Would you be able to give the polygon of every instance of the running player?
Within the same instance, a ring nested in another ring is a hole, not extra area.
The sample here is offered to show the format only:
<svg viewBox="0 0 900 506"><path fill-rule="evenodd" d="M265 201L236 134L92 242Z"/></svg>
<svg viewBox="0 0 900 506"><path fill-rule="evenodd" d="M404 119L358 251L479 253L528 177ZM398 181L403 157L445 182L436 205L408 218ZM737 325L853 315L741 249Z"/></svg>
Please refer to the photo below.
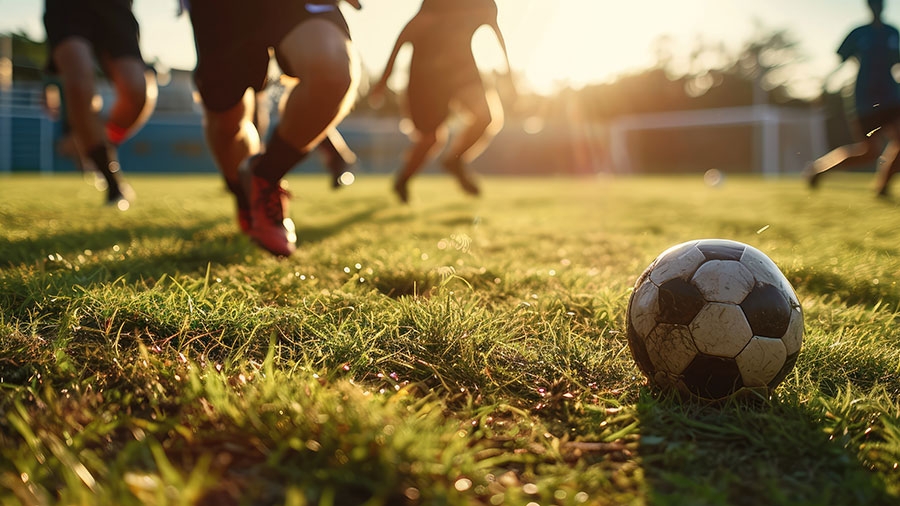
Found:
<svg viewBox="0 0 900 506"><path fill-rule="evenodd" d="M129 186L123 181L118 160L117 147L144 125L154 109L157 95L155 77L144 62L139 47L139 26L133 14L131 0L110 0L103 2L88 0L45 0L44 22L50 50L49 70L60 75L68 120L71 126L79 156L98 170L105 180L107 188L107 203L123 210L127 209L133 196ZM117 97L104 124L92 104L96 93L95 61L99 64L114 86Z"/></svg>
<svg viewBox="0 0 900 506"><path fill-rule="evenodd" d="M854 57L859 62L859 68L855 86L855 108L856 122L853 126L862 140L856 143L836 148L812 163L804 173L810 188L816 188L825 173L833 169L841 169L857 164L878 161L878 170L876 178L876 190L879 196L887 196L889 179L898 171L898 153L900 149L900 88L893 77L891 69L895 64L900 63L900 32L894 27L882 22L883 0L867 0L873 19L871 23L856 28L849 33L837 51L843 63ZM879 154L879 149L886 140L887 144Z"/></svg>
<svg viewBox="0 0 900 506"><path fill-rule="evenodd" d="M373 87L371 97L376 100L384 93L398 54L403 44L410 43L413 47L407 93L407 109L415 128L414 143L407 154L404 166L396 175L393 189L402 202L408 202L408 182L425 164L432 152L443 146L447 137L446 123L452 103L458 103L468 115L466 127L455 139L442 160L443 168L455 177L464 191L472 195L479 195L479 188L468 173L466 165L479 155L503 125L503 111L495 91L486 91L471 49L472 37L479 28L486 25L492 29L502 49L508 70L509 63L505 42L497 21L497 7L494 0L423 0L420 10L407 24L399 35L381 78Z"/></svg>
<svg viewBox="0 0 900 506"><path fill-rule="evenodd" d="M203 102L206 138L218 167L236 198L240 228L263 248L277 256L288 256L296 249L296 232L286 210L288 195L281 185L282 178L315 148L349 111L353 102L358 72L348 28L335 0L310 2L291 0L191 0L189 9L197 51L195 82ZM259 133L253 124L255 93L265 87L271 46L284 73L300 80L289 93L265 148L261 150ZM242 185L239 168L246 174L248 184ZM358 1L350 4L359 9Z"/></svg>

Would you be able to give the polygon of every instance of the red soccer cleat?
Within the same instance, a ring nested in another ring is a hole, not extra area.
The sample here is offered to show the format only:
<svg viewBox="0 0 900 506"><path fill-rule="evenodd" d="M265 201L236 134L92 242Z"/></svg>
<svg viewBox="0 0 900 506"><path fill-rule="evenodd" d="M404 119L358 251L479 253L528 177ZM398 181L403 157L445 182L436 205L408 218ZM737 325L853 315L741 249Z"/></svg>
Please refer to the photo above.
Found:
<svg viewBox="0 0 900 506"><path fill-rule="evenodd" d="M286 217L290 195L278 182L272 182L264 178L251 174L249 195L251 227L249 233L250 237L262 247L271 253L278 256L290 256L296 249L297 234L294 224L290 218Z"/></svg>

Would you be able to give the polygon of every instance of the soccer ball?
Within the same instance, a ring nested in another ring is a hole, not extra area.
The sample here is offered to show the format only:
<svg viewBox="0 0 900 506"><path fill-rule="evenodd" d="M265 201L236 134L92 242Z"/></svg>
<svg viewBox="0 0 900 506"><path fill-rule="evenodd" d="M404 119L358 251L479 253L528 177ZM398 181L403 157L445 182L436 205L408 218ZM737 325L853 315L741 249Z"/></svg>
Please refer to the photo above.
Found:
<svg viewBox="0 0 900 506"><path fill-rule="evenodd" d="M660 254L638 278L628 304L627 313L627 336L630 350L639 368L655 386L704 400L716 401L755 392L767 395L784 380L795 364L801 347L804 326L801 305L791 285L773 261L756 248L734 241L719 239L703 239L676 245Z"/></svg>

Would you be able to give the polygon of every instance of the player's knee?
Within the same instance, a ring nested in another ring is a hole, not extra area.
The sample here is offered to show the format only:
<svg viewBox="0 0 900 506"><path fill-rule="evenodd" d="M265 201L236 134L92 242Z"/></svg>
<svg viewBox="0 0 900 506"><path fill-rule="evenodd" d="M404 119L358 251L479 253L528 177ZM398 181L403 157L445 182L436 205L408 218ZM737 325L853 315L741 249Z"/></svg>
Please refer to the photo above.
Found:
<svg viewBox="0 0 900 506"><path fill-rule="evenodd" d="M142 74L138 76L130 76L118 84L117 89L118 99L137 115L147 107L155 104L156 95L155 90L155 79L149 80Z"/></svg>
<svg viewBox="0 0 900 506"><path fill-rule="evenodd" d="M433 129L428 130L416 132L416 142L421 145L429 147L437 144L440 140L440 136L437 130Z"/></svg>
<svg viewBox="0 0 900 506"><path fill-rule="evenodd" d="M237 138L241 136L245 128L252 127L252 122L245 118L243 114L236 110L232 110L221 113L207 111L204 120L204 124L207 135L214 139L229 140Z"/></svg>
<svg viewBox="0 0 900 506"><path fill-rule="evenodd" d="M313 96L317 102L331 104L338 104L344 101L353 86L353 78L348 69L335 68L329 65L324 65L320 71L314 72L312 77L308 80L308 84L311 96Z"/></svg>
<svg viewBox="0 0 900 506"><path fill-rule="evenodd" d="M505 121L503 114L495 114L490 117L490 122L486 128L486 132L491 135L495 135L501 131L504 125Z"/></svg>
<svg viewBox="0 0 900 506"><path fill-rule="evenodd" d="M473 128L481 131L491 133L496 127L494 126L498 118L494 118L488 110L474 115L471 124ZM502 122L502 118L498 121Z"/></svg>
<svg viewBox="0 0 900 506"><path fill-rule="evenodd" d="M67 79L65 82L65 91L66 99L76 103L80 103L89 104L93 101L95 93L93 82L81 79Z"/></svg>
<svg viewBox="0 0 900 506"><path fill-rule="evenodd" d="M877 147L864 142L863 143L859 143L853 146L851 150L852 155L857 157L865 162L870 162L876 160L880 154L876 148Z"/></svg>

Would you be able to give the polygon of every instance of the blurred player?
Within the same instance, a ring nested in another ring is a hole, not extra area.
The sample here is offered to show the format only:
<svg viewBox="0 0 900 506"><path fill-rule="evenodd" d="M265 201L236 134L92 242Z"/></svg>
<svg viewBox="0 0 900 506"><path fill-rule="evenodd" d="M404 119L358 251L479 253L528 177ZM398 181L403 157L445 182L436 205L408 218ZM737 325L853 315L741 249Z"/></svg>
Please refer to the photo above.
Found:
<svg viewBox="0 0 900 506"><path fill-rule="evenodd" d="M50 49L49 71L58 74L61 81L67 116L79 155L85 161L90 163L102 174L107 186L107 203L123 210L129 208L132 191L122 179L116 147L142 127L154 109L157 94L155 77L143 61L139 46L139 26L133 14L131 0L109 0L102 2L87 0L45 0L44 22ZM99 64L114 86L116 97L104 125L93 106L96 90L95 61Z"/></svg>
<svg viewBox="0 0 900 506"><path fill-rule="evenodd" d="M43 105L48 117L57 124L54 134L54 148L58 154L72 161L78 170L84 174L94 173L93 167L84 165L78 151L67 114L64 95L62 91L62 83L58 76L50 74L44 82Z"/></svg>
<svg viewBox="0 0 900 506"><path fill-rule="evenodd" d="M842 64L852 58L858 60L859 66L855 87L856 122L853 126L862 140L856 143L836 148L812 163L804 172L810 187L816 188L827 171L877 161L876 192L881 196L887 196L889 179L898 171L898 153L900 149L900 89L892 74L892 67L900 61L900 32L894 27L882 22L883 0L867 0L868 5L873 15L872 23L855 28L849 33L837 51L842 60ZM879 152L881 145L886 142L883 151Z"/></svg>
<svg viewBox="0 0 900 506"><path fill-rule="evenodd" d="M416 130L413 136L414 144L407 153L405 163L396 176L393 189L402 202L408 202L408 182L423 166L432 152L441 148L446 141L447 133L446 124L452 104L456 103L467 113L466 126L457 136L442 160L443 168L455 177L464 191L472 195L479 195L479 188L467 172L466 165L479 155L502 126L503 118L502 107L495 92L487 92L481 78L471 47L473 34L482 26L488 25L497 37L509 71L509 62L505 42L497 21L497 8L494 0L423 0L420 10L401 31L380 81L373 86L371 97L374 101L379 100L385 90L397 56L402 46L409 42L413 47L407 93L408 112Z"/></svg>
<svg viewBox="0 0 900 506"><path fill-rule="evenodd" d="M239 226L260 246L277 256L288 256L296 249L296 232L286 210L288 195L281 185L282 178L312 151L343 118L352 106L358 71L347 25L335 1L306 2L294 0L191 0L188 6L197 50L195 82L203 102L205 134L213 156L229 188L236 197ZM290 90L265 148L260 147L260 134L252 122L255 106L255 93L264 88L269 64L269 47L274 48L274 55L285 74L299 79L297 85ZM241 173L246 175L248 184L241 184ZM347 2L359 9L359 2L352 0Z"/></svg>

